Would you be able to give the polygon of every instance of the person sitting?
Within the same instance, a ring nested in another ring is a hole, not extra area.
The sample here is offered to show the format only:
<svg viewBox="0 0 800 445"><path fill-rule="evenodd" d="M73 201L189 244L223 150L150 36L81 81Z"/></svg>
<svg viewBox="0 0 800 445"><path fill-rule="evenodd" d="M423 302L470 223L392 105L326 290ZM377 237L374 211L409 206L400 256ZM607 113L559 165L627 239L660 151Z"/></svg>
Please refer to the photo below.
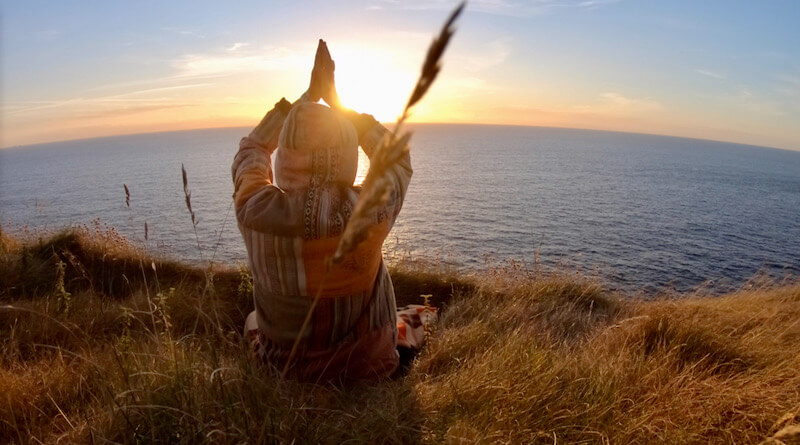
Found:
<svg viewBox="0 0 800 445"><path fill-rule="evenodd" d="M387 378L398 367L396 302L392 282L382 257L382 245L400 211L412 174L408 152L389 172L394 190L384 207L372 215L373 223L366 240L340 263L335 265L330 262L358 198L360 187L355 185L359 144L370 157L388 130L369 115L356 113L341 106L335 86L334 66L324 42L320 40L308 90L293 104L282 98L246 137L242 138L232 166L236 218L245 243L253 281L255 310L246 318L245 333L259 357L280 369L287 367L290 375L305 381L346 381ZM311 317L307 329L302 330L307 314ZM270 161L274 151L274 175ZM322 98L330 107L317 103ZM291 352L297 340L296 354Z"/></svg>

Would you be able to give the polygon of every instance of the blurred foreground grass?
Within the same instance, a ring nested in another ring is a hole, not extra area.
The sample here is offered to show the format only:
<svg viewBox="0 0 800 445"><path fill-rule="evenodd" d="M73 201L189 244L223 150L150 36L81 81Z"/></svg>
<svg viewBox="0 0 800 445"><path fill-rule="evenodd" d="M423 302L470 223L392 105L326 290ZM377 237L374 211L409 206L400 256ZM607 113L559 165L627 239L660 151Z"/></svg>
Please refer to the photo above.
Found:
<svg viewBox="0 0 800 445"><path fill-rule="evenodd" d="M745 290L721 296L682 295L678 298L622 299L596 282L573 273L543 273L514 265L469 276L423 264L401 264L391 270L399 305L421 302L420 294L433 294L432 302L443 310L428 345L402 379L340 388L282 380L271 368L252 362L239 334L246 314L252 309L249 275L245 269L204 269L150 256L112 231L82 228L27 241L0 235L0 443L103 443L285 443L697 443L798 443L800 416L800 285L793 283L753 283Z"/></svg>

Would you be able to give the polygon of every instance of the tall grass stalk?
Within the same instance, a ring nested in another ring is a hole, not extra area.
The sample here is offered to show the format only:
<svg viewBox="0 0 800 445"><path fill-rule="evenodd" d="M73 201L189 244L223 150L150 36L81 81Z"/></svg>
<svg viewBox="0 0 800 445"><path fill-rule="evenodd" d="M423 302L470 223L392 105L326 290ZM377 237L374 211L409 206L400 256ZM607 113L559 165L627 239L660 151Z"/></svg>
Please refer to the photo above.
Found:
<svg viewBox="0 0 800 445"><path fill-rule="evenodd" d="M125 201L126 207L130 208L130 191L127 185L125 184L123 184L125 195Z"/></svg>
<svg viewBox="0 0 800 445"><path fill-rule="evenodd" d="M360 243L366 239L372 222L370 216L385 204L390 194L392 185L387 173L409 151L408 144L412 133L401 131L411 109L423 98L433 84L441 69L441 59L449 41L455 31L453 25L465 7L466 2L461 2L451 13L438 36L431 43L419 77L401 115L398 119L394 128L383 140L375 151L370 161L370 167L363 183L359 199L348 222L333 258L334 263L340 263L345 256L355 250Z"/></svg>
<svg viewBox="0 0 800 445"><path fill-rule="evenodd" d="M221 245L225 227L229 218L229 216L233 207L233 200L230 201L229 206L227 211L221 227L217 235L217 241L215 244L212 254L209 266L210 268L213 267L213 263L219 246Z"/></svg>
<svg viewBox="0 0 800 445"><path fill-rule="evenodd" d="M188 181L187 172L182 162L181 168L183 188L185 199L185 203L190 215L193 228L197 244L198 252L202 258L203 256L198 234L197 227L199 220L196 215L192 207L191 198L191 192L188 187Z"/></svg>

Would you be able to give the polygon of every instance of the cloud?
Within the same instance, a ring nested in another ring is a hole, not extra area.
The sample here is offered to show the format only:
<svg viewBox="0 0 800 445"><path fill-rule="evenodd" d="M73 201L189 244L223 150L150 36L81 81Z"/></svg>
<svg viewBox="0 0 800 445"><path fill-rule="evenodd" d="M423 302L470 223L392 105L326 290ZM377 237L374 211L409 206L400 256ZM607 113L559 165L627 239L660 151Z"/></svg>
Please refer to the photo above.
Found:
<svg viewBox="0 0 800 445"><path fill-rule="evenodd" d="M586 128L621 131L657 131L656 129L669 116L661 110L665 108L660 102L648 97L630 97L617 92L607 92L599 95L590 103L574 105L533 101L529 103L512 102L498 106L489 105L490 115L496 118L496 123Z"/></svg>
<svg viewBox="0 0 800 445"><path fill-rule="evenodd" d="M578 112L607 113L626 113L663 110L663 104L651 98L637 98L625 96L619 93L613 92L607 92L600 95L597 103L584 105L578 105L572 108Z"/></svg>
<svg viewBox="0 0 800 445"><path fill-rule="evenodd" d="M549 106L505 105L497 107L491 107L489 115L498 118L495 123L580 128L617 131L658 132L655 122L662 122L661 116L655 116L640 112L636 113L620 113L607 104L593 104L592 106L574 107L566 107L557 105Z"/></svg>
<svg viewBox="0 0 800 445"><path fill-rule="evenodd" d="M724 80L728 78L724 75L710 70L699 68L698 68L694 70L694 71L699 74L712 78L720 80Z"/></svg>
<svg viewBox="0 0 800 445"><path fill-rule="evenodd" d="M470 11L489 14L509 16L531 16L543 14L558 9L571 9L592 10L621 1L622 0L538 0L527 2L514 2L503 0L471 0L466 7ZM400 2L396 0L383 0L379 3L371 5L366 9L398 8L408 10L451 10L455 3L451 0L435 0L431 1L411 0Z"/></svg>
<svg viewBox="0 0 800 445"><path fill-rule="evenodd" d="M235 52L250 45L250 43L246 42L237 42L227 48L227 51L231 52Z"/></svg>
<svg viewBox="0 0 800 445"><path fill-rule="evenodd" d="M195 107L199 104L187 103L171 103L143 104L126 105L107 107L103 109L87 111L82 113L75 113L70 115L66 120L73 121L79 121L99 119L112 119L145 113L191 107Z"/></svg>
<svg viewBox="0 0 800 445"><path fill-rule="evenodd" d="M409 10L450 10L454 8L455 2L451 0L434 0L430 1L420 0L409 0L401 2L394 0L383 0L382 4L387 6ZM500 14L507 14L517 9L519 5L502 0L473 0L468 5L468 9L473 11ZM380 4L375 6L381 6Z"/></svg>
<svg viewBox="0 0 800 445"><path fill-rule="evenodd" d="M475 48L471 48L468 54L458 55L454 55L453 60L453 66L461 67L463 69L470 72L477 72L486 70L497 66L503 64L512 52L511 40L508 38L501 38L481 45Z"/></svg>
<svg viewBox="0 0 800 445"><path fill-rule="evenodd" d="M193 54L187 54L179 57L173 61L172 65L176 72L175 77L216 77L242 73L249 73L257 71L284 70L307 65L308 55L286 47L272 47L257 51L240 51L245 46L239 45L235 51L230 49L225 52L217 52Z"/></svg>
<svg viewBox="0 0 800 445"><path fill-rule="evenodd" d="M795 74L783 74L778 76L779 85L775 88L777 92L783 95L793 96L800 96L800 72Z"/></svg>
<svg viewBox="0 0 800 445"><path fill-rule="evenodd" d="M583 1L578 4L579 7L587 9L594 9L603 6L612 4L617 3L622 0L586 0L588 1Z"/></svg>
<svg viewBox="0 0 800 445"><path fill-rule="evenodd" d="M163 96L153 97L140 97L150 95L206 86L211 84L207 83L196 83L180 85L142 89L120 94L91 97L80 97L61 100L16 102L4 104L2 109L4 114L11 115L30 113L39 113L47 111L56 112L60 109L74 110L104 107L111 109L115 107L122 108L129 108L135 104L140 107L153 106L160 106L164 103L171 102L172 98Z"/></svg>
<svg viewBox="0 0 800 445"><path fill-rule="evenodd" d="M193 37L205 40L206 36L197 32L190 30L182 28L172 27L163 27L160 29L164 32Z"/></svg>
<svg viewBox="0 0 800 445"><path fill-rule="evenodd" d="M236 103L243 103L242 98L219 97L234 76L247 76L265 71L295 72L299 68L305 71L313 61L313 46L300 44L292 46L258 46L244 42L235 42L200 52L186 53L160 63L161 76L96 86L82 91L72 91L67 95L47 98L51 100L4 102L0 105L0 112L4 116L2 145L39 142L50 140L118 133L122 127L129 131L155 131L159 129L191 128L198 126L240 124Z"/></svg>
<svg viewBox="0 0 800 445"><path fill-rule="evenodd" d="M44 29L36 31L32 33L35 39L42 41L49 42L59 39L63 36L63 31L56 29Z"/></svg>
<svg viewBox="0 0 800 445"><path fill-rule="evenodd" d="M153 86L163 86L167 88L181 88L188 79L216 78L243 73L258 71L279 70L289 68L306 67L313 50L308 48L298 49L286 47L280 47L252 48L251 42L235 42L229 46L219 47L215 50L201 53L191 53L180 55L171 60L166 61L167 76L123 82L112 83L94 87L86 91L121 90L127 90L134 87Z"/></svg>
<svg viewBox="0 0 800 445"><path fill-rule="evenodd" d="M485 92L498 90L499 88L487 82L483 79L475 77L460 77L449 79L446 85L442 85L441 88L444 91L449 91L448 96L451 97L463 96L471 94L477 91Z"/></svg>
<svg viewBox="0 0 800 445"><path fill-rule="evenodd" d="M172 91L192 88L196 88L211 85L213 85L209 83L196 83L192 84L188 84L169 86L145 89L132 91L114 96L110 96L116 98L123 98L133 96L158 92Z"/></svg>
<svg viewBox="0 0 800 445"><path fill-rule="evenodd" d="M742 88L739 92L732 96L732 100L737 106L755 114L773 116L782 116L786 114L781 103L777 101L767 100L745 88Z"/></svg>
<svg viewBox="0 0 800 445"><path fill-rule="evenodd" d="M43 120L59 118L72 120L95 118L102 116L110 117L149 112L169 108L193 106L182 98L178 91L213 86L216 82L203 80L259 71L272 70L282 70L296 66L306 66L309 58L304 50L302 58L300 51L284 47L271 47L263 50L249 49L249 43L237 42L230 46L206 53L186 54L178 57L169 63L170 73L165 76L107 85L96 87L74 96L57 100L6 102L0 108L3 114L15 119L25 118ZM108 91L123 91L110 95Z"/></svg>

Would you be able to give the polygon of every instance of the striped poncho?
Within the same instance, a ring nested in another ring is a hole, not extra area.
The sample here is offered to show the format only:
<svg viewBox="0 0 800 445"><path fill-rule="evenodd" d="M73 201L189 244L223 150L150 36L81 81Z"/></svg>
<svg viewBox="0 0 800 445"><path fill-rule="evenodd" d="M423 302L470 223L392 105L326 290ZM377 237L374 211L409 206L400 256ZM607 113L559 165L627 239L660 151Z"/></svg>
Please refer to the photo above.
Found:
<svg viewBox="0 0 800 445"><path fill-rule="evenodd" d="M314 381L349 380L386 377L393 372L398 363L395 297L391 280L382 259L381 247L400 210L412 173L408 154L391 172L394 191L385 207L373 215L374 223L367 239L338 265L330 267L327 260L333 256L346 223L358 198L360 189L353 185L357 160L357 144L370 156L388 130L367 115L345 115L314 103L298 102L293 106L282 99L248 137L243 138L233 163L234 201L238 225L245 242L253 278L255 310L248 319L245 330L260 357L281 369L286 363L295 338L301 337L300 347L289 368L299 379ZM300 332L315 295L320 295L308 330ZM271 156L276 149L276 172L273 180Z"/></svg>

